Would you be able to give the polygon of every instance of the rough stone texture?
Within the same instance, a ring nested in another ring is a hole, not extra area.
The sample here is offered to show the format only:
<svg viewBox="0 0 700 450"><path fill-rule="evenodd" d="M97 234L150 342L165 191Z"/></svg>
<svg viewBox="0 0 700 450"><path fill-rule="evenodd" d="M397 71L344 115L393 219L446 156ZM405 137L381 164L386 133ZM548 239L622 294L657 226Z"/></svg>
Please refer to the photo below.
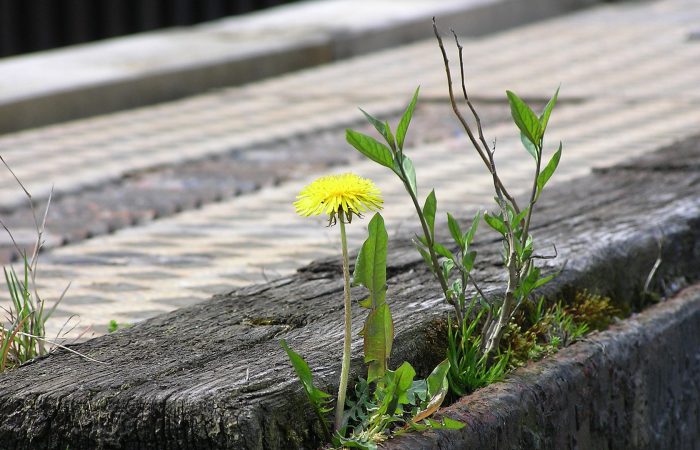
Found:
<svg viewBox="0 0 700 450"><path fill-rule="evenodd" d="M340 266L334 261L320 261L299 271L296 275L267 284L241 289L198 305L155 318L129 329L75 346L77 350L107 363L101 366L62 351L0 376L0 441L9 448L169 448L313 448L320 445L313 418L277 340L284 338L307 359L322 386L333 392L339 368L341 308ZM558 268L567 260L567 266L546 293L559 296L583 287L611 295L632 306L639 302L642 284L657 255L656 234L664 233L663 262L657 278L669 287L686 285L700 275L700 201L697 194L700 181L698 142L666 148L639 166L601 171L571 183L544 197L533 231L544 249L549 241L556 242L560 257L552 265ZM408 359L423 375L443 356L445 311L431 278L406 239L398 238L390 243L389 298L398 330L392 364ZM526 369L526 373L556 374L557 383L543 390L524 383L532 378L521 374L520 391L533 395L541 412L517 412L517 399L508 383L489 388L503 393L492 400L502 408L485 410L469 433L437 433L437 443L422 447L416 436L409 437L417 448L459 448L473 431L490 443L512 438L524 448L540 445L546 448L566 448L574 442L560 440L557 433L557 404L577 410L561 395L574 387L580 363L570 362L558 370L552 361ZM649 390L649 400L658 390L653 378L627 378L623 360L608 372L609 381L582 396L593 402L610 392L614 400L610 415L601 419L579 413L579 426L609 432L610 444L634 435L630 430L644 418L644 397L629 392ZM494 241L481 240L478 277L493 294L501 275ZM599 354L609 358L619 353L634 362L636 357L624 349L642 345L628 342L623 335L610 338L610 350ZM656 358L671 351L675 339L657 341L658 351L643 353L643 357ZM668 365L688 370L687 377L697 373L695 360L670 359ZM353 371L361 371L360 340L353 344ZM655 170L678 157L688 162L672 170ZM501 420L509 413L524 418L511 429ZM693 429L676 429L673 421L657 429L693 434ZM693 322L670 322L668 328L692 327ZM532 431L519 440L523 421ZM647 331L651 337L664 324L660 321ZM667 400L681 397L669 386ZM363 318L357 310L354 325L358 329ZM586 448L581 436L578 446Z"/></svg>

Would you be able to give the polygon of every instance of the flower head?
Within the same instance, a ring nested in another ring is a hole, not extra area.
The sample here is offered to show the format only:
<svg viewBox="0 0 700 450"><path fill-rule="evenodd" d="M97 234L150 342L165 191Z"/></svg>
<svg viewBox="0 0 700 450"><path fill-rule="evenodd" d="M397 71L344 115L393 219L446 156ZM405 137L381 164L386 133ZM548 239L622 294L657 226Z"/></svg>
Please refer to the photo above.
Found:
<svg viewBox="0 0 700 450"><path fill-rule="evenodd" d="M297 213L302 216L320 215L324 213L329 215L329 224L334 224L337 217L349 224L353 214L359 216L366 211L381 209L383 201L379 190L371 180L363 178L351 173L346 173L339 175L332 175L319 178L301 190L294 205Z"/></svg>

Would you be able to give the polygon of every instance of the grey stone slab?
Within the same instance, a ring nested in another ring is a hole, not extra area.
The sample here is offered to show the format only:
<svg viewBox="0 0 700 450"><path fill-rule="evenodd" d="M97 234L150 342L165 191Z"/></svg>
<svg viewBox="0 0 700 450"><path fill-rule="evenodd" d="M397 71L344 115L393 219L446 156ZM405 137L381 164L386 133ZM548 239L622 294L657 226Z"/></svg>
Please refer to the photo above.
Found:
<svg viewBox="0 0 700 450"><path fill-rule="evenodd" d="M199 93L217 87L240 84L424 38L430 35L430 18L435 15L461 32L472 35L492 32L592 4L599 0L538 0L525 3L518 0L447 0L439 2L404 0L357 2L346 0L312 0L188 28L178 28L113 39L35 54L9 58L0 62L0 133L161 102Z"/></svg>

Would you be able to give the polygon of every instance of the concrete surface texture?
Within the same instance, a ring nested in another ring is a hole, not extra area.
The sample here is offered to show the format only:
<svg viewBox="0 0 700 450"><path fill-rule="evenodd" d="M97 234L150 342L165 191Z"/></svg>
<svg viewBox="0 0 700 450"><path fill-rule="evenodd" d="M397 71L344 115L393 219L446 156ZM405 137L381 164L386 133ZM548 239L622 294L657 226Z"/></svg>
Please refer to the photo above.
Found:
<svg viewBox="0 0 700 450"><path fill-rule="evenodd" d="M527 99L542 102L561 84L561 103L555 111L548 134L550 152L560 139L565 144L564 156L553 182L562 183L593 168L617 163L699 132L700 116L700 42L688 38L700 16L700 4L690 0L662 0L651 2L610 4L488 36L464 39L468 85L474 99L484 103L505 102L504 89L511 89ZM84 191L165 166L226 154L324 129L343 134L342 128L361 119L357 105L380 117L399 114L417 85L421 85L423 102L447 102L444 70L434 39L427 40L235 88L225 89L169 103L0 136L0 151L33 193L45 197L52 184L61 195ZM291 204L300 187L327 170L292 172L286 182L230 199L191 210L56 249L44 255L40 283L45 297L55 298L69 280L72 286L59 312L63 318L79 314L82 325L93 325L96 333L104 332L108 320L130 323L203 300L238 286L287 274L314 258L337 253L336 232L324 228L322 222L295 217ZM488 176L456 126L449 136L407 150L417 165L421 196L435 186L443 212L451 205L488 206L491 198ZM530 159L521 147L513 125L500 121L486 125L487 139L497 138L497 162L507 183L526 189ZM365 161L333 168L334 172L351 170L375 180L386 197L385 216L391 230L413 226L406 197L390 173ZM0 178L0 202L5 211L13 211L24 199L9 175ZM352 224L350 245L360 245L364 227ZM353 151L348 145L326 149L339 155ZM414 120L418 130L421 119L419 110ZM60 320L48 331L56 333Z"/></svg>
<svg viewBox="0 0 700 450"><path fill-rule="evenodd" d="M10 58L0 61L0 133L150 104L200 93L212 88L253 81L266 77L428 37L430 17L435 16L459 31L475 35L553 15L593 3L599 0L538 0L525 3L518 0L444 0L431 2L411 0L356 1L344 0L310 0L192 27L153 32L30 55Z"/></svg>

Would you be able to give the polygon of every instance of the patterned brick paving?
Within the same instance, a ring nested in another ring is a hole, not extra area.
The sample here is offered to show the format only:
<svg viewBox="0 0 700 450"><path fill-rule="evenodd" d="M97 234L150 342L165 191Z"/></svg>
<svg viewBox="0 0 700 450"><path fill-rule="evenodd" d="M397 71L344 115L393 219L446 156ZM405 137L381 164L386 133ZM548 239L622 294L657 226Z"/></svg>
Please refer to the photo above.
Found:
<svg viewBox="0 0 700 450"><path fill-rule="evenodd" d="M464 41L470 89L481 102L501 102L506 87L536 101L547 97L562 83L562 105L555 111L548 134L552 143L563 139L566 148L556 180L560 183L589 171L591 167L612 164L700 132L700 42L689 38L700 17L700 3L690 0L665 1L609 5L479 39ZM234 89L223 90L177 102L0 137L0 149L32 191L42 195L53 181L60 192L78 191L122 179L123 175L228 153L275 139L281 140L357 121L357 105L379 116L396 115L419 83L425 99L445 99L444 74L435 42L427 41ZM44 293L57 293L69 279L74 282L59 314L80 314L82 325L94 325L95 332L103 332L109 319L128 323L202 300L237 286L287 274L315 257L337 253L337 230L324 228L321 220L296 218L290 204L300 187L320 173L292 172L284 183L240 196L57 249L45 255L41 281ZM443 208L487 205L490 197L488 177L458 131L430 143L417 142L409 151L417 166L422 196L435 186ZM513 126L497 120L485 129L488 139L497 138L497 159L507 183L526 188L530 159L521 147ZM386 196L386 216L390 232L413 225L407 219L409 206L400 186L387 170L364 161L351 164L352 171L375 179ZM10 209L21 200L9 178L0 179L0 205ZM363 224L352 224L350 242L354 247L362 241ZM337 151L352 152L347 146ZM339 165L334 171L349 170Z"/></svg>

